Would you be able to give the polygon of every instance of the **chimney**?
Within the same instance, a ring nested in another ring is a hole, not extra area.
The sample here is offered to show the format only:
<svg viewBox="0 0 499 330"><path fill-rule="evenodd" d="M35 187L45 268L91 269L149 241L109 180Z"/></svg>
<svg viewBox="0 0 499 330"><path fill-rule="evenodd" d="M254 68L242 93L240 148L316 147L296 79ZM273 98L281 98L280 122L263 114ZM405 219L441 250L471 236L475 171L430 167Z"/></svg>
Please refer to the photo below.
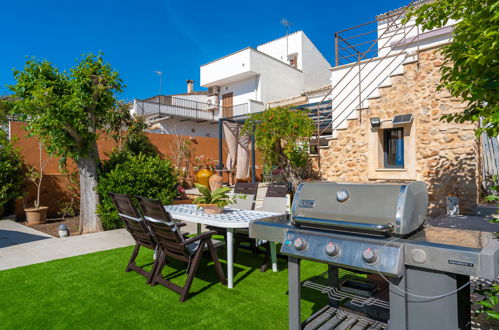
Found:
<svg viewBox="0 0 499 330"><path fill-rule="evenodd" d="M185 81L187 82L187 93L192 93L194 90L194 82L196 81L190 80Z"/></svg>

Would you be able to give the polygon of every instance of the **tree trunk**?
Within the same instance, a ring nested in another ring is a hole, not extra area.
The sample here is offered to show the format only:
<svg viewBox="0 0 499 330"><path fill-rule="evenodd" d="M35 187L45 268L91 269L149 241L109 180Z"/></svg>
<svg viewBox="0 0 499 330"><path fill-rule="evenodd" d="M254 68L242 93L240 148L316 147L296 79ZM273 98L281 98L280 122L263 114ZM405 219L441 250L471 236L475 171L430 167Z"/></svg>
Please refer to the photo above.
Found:
<svg viewBox="0 0 499 330"><path fill-rule="evenodd" d="M80 182L80 214L79 231L83 234L97 232L103 230L100 220L96 212L99 201L98 192L97 194L96 187L98 182L97 177L97 168L99 161L96 142L94 142L87 155L79 158L78 163Z"/></svg>
<svg viewBox="0 0 499 330"><path fill-rule="evenodd" d="M291 184L291 188L295 191L298 185L303 181L298 170L294 168L291 165L288 158L284 154L281 146L278 144L275 149L277 156L278 165L283 171L283 175L286 182Z"/></svg>

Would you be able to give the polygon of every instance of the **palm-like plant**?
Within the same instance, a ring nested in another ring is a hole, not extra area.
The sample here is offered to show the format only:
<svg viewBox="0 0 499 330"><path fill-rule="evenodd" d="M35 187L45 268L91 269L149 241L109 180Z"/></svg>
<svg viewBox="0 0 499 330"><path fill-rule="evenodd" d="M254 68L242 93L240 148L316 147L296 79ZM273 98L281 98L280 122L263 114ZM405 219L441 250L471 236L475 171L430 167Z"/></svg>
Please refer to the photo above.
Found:
<svg viewBox="0 0 499 330"><path fill-rule="evenodd" d="M236 198L245 198L239 195L237 196L229 196L230 188L228 187L223 187L219 188L212 192L206 186L196 183L195 184L196 187L202 195L194 199L193 203L199 206L204 205L202 204L214 205L214 204L223 209L227 205L235 203Z"/></svg>

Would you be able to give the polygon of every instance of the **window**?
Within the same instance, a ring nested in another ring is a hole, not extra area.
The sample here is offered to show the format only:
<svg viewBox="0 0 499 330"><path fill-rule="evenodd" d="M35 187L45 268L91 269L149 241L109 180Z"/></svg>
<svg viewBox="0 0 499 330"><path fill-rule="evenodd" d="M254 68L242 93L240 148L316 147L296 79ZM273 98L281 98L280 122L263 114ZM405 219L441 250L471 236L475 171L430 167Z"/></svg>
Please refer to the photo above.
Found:
<svg viewBox="0 0 499 330"><path fill-rule="evenodd" d="M395 128L387 129L383 130L384 137L383 141L384 167L387 168L404 168L404 136L403 127Z"/></svg>
<svg viewBox="0 0 499 330"><path fill-rule="evenodd" d="M296 54L292 54L288 55L288 61L289 65L295 68L297 68L297 60L298 54L294 53Z"/></svg>

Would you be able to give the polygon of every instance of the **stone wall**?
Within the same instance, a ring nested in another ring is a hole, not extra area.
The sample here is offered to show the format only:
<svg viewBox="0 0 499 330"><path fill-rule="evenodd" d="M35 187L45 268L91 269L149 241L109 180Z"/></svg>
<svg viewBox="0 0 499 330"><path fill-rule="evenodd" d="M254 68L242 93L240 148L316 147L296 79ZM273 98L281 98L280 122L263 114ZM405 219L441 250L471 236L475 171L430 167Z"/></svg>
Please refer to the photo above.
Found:
<svg viewBox="0 0 499 330"><path fill-rule="evenodd" d="M378 176L371 174L379 171L388 180L412 179L425 181L428 185L430 202L430 210L433 215L445 212L447 196L459 197L461 211L466 214L477 203L479 184L479 157L478 142L473 132L477 125L448 123L440 120L442 115L462 111L466 106L461 100L451 97L447 91L435 91L441 75L439 70L444 60L437 48L420 52L419 63L404 64L405 73L391 77L391 86L379 88L380 97L370 99L368 109L362 111L360 119L350 120L348 129L338 131L338 138L330 141L330 148L321 150L321 174L324 179L331 181L344 181L361 182L379 180ZM374 154L380 152L372 145L372 130L368 119L375 116L388 121L395 115L413 113L414 119L411 127L414 144L412 150L406 150L404 154L410 161L406 162L406 170L376 170L377 164L373 164Z"/></svg>

